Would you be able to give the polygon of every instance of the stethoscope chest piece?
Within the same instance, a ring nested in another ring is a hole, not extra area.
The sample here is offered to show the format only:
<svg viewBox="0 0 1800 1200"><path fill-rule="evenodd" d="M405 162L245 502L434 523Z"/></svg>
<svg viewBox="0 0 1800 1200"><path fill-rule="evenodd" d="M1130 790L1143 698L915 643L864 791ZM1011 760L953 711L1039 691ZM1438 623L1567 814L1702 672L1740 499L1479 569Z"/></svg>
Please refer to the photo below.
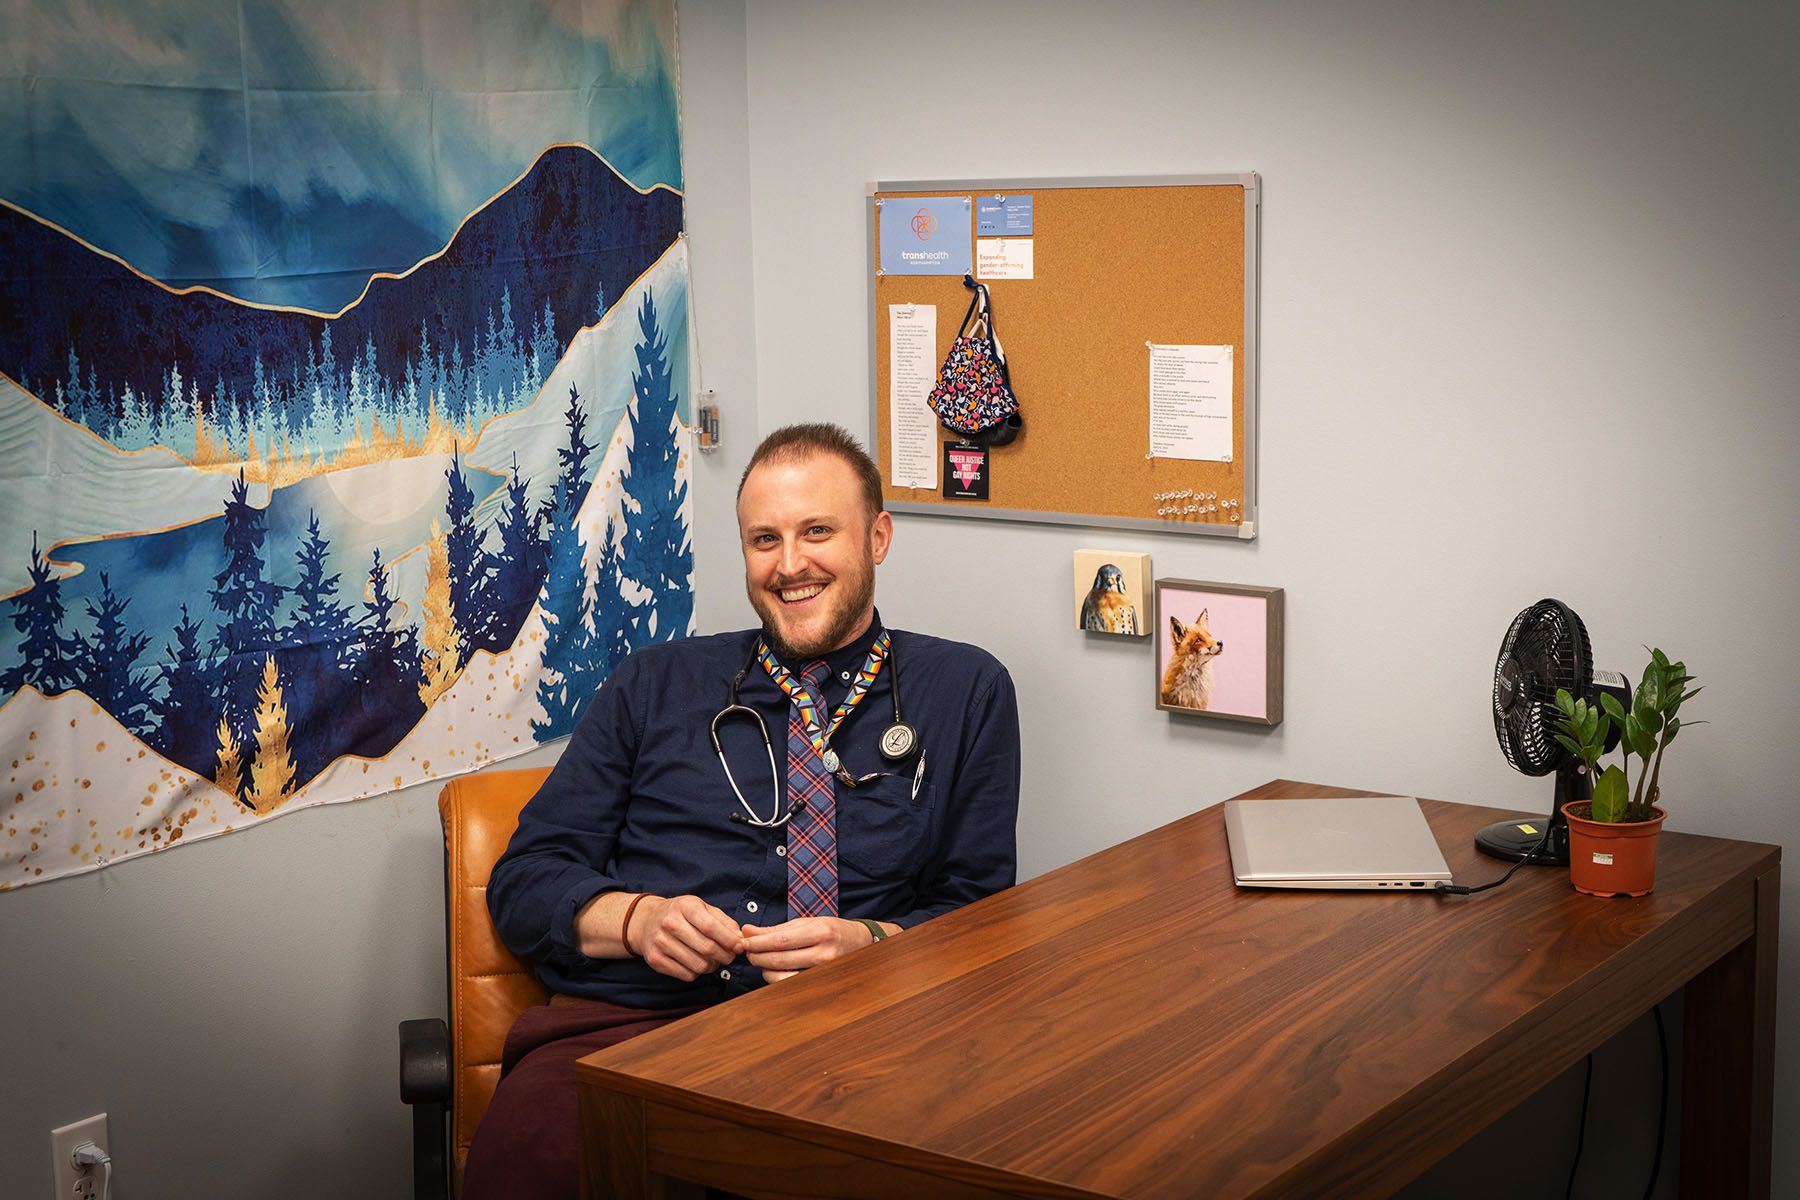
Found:
<svg viewBox="0 0 1800 1200"><path fill-rule="evenodd" d="M883 731L879 741L879 751L883 759L891 763L900 763L912 756L918 744L918 732L909 724L897 721Z"/></svg>

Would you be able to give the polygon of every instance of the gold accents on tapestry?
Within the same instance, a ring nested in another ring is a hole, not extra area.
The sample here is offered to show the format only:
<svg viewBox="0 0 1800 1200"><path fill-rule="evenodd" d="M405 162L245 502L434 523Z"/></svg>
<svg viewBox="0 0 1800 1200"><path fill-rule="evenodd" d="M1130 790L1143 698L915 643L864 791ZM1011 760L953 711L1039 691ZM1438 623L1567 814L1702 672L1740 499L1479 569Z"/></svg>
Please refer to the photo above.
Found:
<svg viewBox="0 0 1800 1200"><path fill-rule="evenodd" d="M241 751L231 730L227 719L221 716L217 730L217 765L213 778L214 785L235 801L241 788L240 761Z"/></svg>
<svg viewBox="0 0 1800 1200"><path fill-rule="evenodd" d="M446 538L437 519L433 518L428 549L426 583L423 605L421 669L424 679L418 690L422 702L428 707L455 682L463 667L464 641L457 624L450 589Z"/></svg>
<svg viewBox="0 0 1800 1200"><path fill-rule="evenodd" d="M410 435L397 417L391 432L383 428L379 416L373 418L367 436L359 417L351 437L338 450L314 449L304 441L295 447L284 432L278 445L266 439L260 447L254 430L250 431L243 446L233 446L223 431L216 431L198 414L194 449L188 460L192 466L209 471L234 474L243 469L247 481L280 487L314 476L376 462L397 460L431 454L470 453L479 442L479 432L469 418L461 428L440 418L434 399L429 409L427 429L419 436Z"/></svg>
<svg viewBox="0 0 1800 1200"><path fill-rule="evenodd" d="M289 749L288 715L283 699L277 665L272 655L267 655L258 694L258 706L255 713L257 750L251 769L251 786L244 803L259 815L266 815L284 804L291 794L296 771Z"/></svg>

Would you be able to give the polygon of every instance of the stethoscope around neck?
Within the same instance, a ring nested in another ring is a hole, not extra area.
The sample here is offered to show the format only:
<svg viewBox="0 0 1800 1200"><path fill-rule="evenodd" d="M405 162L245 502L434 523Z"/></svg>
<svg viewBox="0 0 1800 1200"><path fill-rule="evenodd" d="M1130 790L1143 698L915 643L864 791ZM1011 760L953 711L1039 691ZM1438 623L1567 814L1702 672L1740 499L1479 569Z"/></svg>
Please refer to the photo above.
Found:
<svg viewBox="0 0 1800 1200"><path fill-rule="evenodd" d="M776 768L770 734L763 714L740 702L740 689L759 661L760 639L753 641L750 656L729 684L728 703L712 719L710 730L712 743L742 812L730 812L730 821L760 828L781 828L806 808L805 798L791 798L783 812L780 771ZM771 776L772 815L764 818L750 805L733 774L722 747L719 731L724 722L739 714L754 721L765 745ZM892 723L879 735L878 748L883 761L898 766L920 749L917 730L903 720L896 654L891 644L885 659L892 699ZM845 786L855 788L876 779L891 776L895 772L879 771L860 776L849 774L828 742L824 754L824 766ZM921 751L912 784L915 799L923 778L924 757Z"/></svg>

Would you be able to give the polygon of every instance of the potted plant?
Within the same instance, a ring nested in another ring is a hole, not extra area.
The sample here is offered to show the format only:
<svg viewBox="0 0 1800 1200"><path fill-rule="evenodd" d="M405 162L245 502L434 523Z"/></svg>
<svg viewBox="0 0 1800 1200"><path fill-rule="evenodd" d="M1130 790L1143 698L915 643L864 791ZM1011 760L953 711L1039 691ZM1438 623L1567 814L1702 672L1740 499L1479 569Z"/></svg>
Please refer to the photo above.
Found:
<svg viewBox="0 0 1800 1200"><path fill-rule="evenodd" d="M1665 814L1658 805L1660 768L1666 749L1683 727L1680 707L1701 689L1687 687L1693 680L1682 662L1671 662L1661 649L1654 649L1627 710L1613 694L1601 692L1597 706L1575 698L1562 688L1556 694L1558 742L1579 758L1592 787L1591 800L1566 803L1563 810L1569 824L1571 882L1578 891L1599 896L1641 896L1653 890L1657 841ZM1614 729L1623 762L1599 768ZM1640 760L1633 785L1631 771L1633 758Z"/></svg>

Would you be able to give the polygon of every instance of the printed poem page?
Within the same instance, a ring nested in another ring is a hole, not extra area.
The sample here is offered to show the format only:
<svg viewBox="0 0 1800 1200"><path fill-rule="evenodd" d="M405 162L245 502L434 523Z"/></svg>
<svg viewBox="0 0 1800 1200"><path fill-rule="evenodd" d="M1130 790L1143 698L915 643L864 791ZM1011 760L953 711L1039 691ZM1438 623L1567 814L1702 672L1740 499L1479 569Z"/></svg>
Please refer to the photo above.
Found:
<svg viewBox="0 0 1800 1200"><path fill-rule="evenodd" d="M1150 453L1152 457L1224 462L1231 461L1233 440L1232 416L1233 372L1231 346L1149 344L1149 415Z"/></svg>
<svg viewBox="0 0 1800 1200"><path fill-rule="evenodd" d="M938 460L937 421L927 402L936 379L936 309L934 305L916 304L890 304L889 346L891 482L896 487L937 489L938 483Z"/></svg>

